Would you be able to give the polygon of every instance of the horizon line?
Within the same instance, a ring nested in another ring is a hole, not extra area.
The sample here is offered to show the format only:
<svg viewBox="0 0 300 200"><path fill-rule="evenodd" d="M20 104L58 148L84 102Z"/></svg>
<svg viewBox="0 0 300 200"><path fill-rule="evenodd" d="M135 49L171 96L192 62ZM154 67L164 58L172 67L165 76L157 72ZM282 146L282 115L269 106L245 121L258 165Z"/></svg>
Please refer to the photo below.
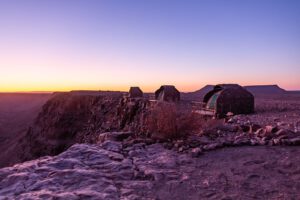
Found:
<svg viewBox="0 0 300 200"><path fill-rule="evenodd" d="M43 90L33 91L27 90L29 91L24 90L20 90L19 92L18 90L12 91L0 91L0 94L50 94L60 92L65 92L80 91L84 91L103 92L107 91L114 92L127 92L127 91L117 90L111 89L113 90L105 89L101 89L97 90L93 89L88 89L82 89L64 90ZM300 88L298 89L289 90L279 86L278 84L259 84L257 85L242 85L242 87L257 86L277 86L282 89L283 89L288 92L296 92L300 91ZM208 84L196 90L192 91L184 91L183 93L195 92L202 89L203 88L209 86L213 86L216 84ZM146 93L147 93L156 92L154 91L150 91L152 92L147 91ZM130 89L130 87L128 87L128 91Z"/></svg>

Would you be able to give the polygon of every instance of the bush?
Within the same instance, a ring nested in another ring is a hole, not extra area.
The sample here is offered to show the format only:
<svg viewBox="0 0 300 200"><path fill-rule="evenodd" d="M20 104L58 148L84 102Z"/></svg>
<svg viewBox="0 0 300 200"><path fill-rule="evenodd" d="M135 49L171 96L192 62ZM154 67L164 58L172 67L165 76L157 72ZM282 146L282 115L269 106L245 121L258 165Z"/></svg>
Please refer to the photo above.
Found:
<svg viewBox="0 0 300 200"><path fill-rule="evenodd" d="M200 131L204 120L199 114L193 113L191 109L182 109L179 105L171 103L165 103L165 102L156 105L151 111L151 113L147 122L148 131L149 130L153 137L163 139L173 139L186 136L189 134L196 133Z"/></svg>

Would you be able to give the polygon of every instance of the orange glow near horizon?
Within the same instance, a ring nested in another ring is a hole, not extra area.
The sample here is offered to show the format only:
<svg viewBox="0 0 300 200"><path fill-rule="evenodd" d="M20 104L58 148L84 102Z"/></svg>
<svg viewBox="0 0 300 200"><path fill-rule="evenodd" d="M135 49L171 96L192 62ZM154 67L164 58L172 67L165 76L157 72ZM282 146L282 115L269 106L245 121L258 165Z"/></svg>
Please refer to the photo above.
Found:
<svg viewBox="0 0 300 200"><path fill-rule="evenodd" d="M267 73L253 74L245 72L243 74L244 69L236 70L236 74L225 70L217 72L213 69L200 68L196 70L187 69L183 66L178 66L170 71L171 66L164 68L149 70L152 67L141 69L137 67L140 63L132 62L133 66L131 67L129 62L125 65L118 64L122 67L116 67L117 63L98 63L98 65L92 65L90 62L80 63L84 66L91 66L83 68L76 65L72 68L69 64L63 67L62 63L56 63L57 68L49 67L53 64L44 65L44 67L37 67L40 63L36 61L31 63L35 67L29 67L29 64L25 67L20 68L20 63L15 61L14 65L7 63L5 68L0 62L0 67L2 72L0 76L0 92L34 92L38 91L42 92L47 91L51 92L60 91L83 90L101 90L128 91L130 86L139 86L145 92L153 92L162 85L175 85L181 92L190 92L198 90L207 85L212 85L222 83L237 83L241 85L266 85L277 84L284 89L289 90L300 90L300 83L297 74L293 74L289 72L280 74L285 79L278 79L277 76L269 76L266 78ZM155 66L154 62L150 64ZM98 67L100 66L109 66L107 67Z"/></svg>
<svg viewBox="0 0 300 200"><path fill-rule="evenodd" d="M49 84L45 85L33 84L32 85L28 84L24 84L21 86L17 84L13 84L8 87L0 86L0 92L16 93L21 92L66 92L74 90L92 90L97 91L101 90L106 91L128 91L131 86L138 86L145 92L153 92L161 86L159 85L164 85L164 83L158 84L148 85L141 84L113 85L114 84L109 85L101 84L97 85L81 84L76 85L76 84L72 85L64 84ZM174 85L182 92L192 92L200 89L206 85L212 85L222 83L237 83L235 82L216 82L212 83L207 83L209 84L203 83L195 84L173 83L169 83ZM284 86L280 85L278 86L282 88L288 90L298 90L299 86L288 85ZM243 86L250 85L266 85L277 84L275 83L254 83L247 84L243 83L238 83Z"/></svg>
<svg viewBox="0 0 300 200"><path fill-rule="evenodd" d="M234 73L229 70L219 70L212 68L206 68L200 66L211 66L211 62L201 64L198 69L192 68L188 69L182 65L173 65L166 63L164 69L163 65L154 68L150 66L158 66L154 62L147 64L140 61L131 62L127 60L127 63L115 62L113 58L111 62L107 61L92 60L79 63L73 66L71 60L64 61L47 64L38 59L34 61L32 56L32 61L28 61L27 65L21 65L27 60L15 60L11 61L3 59L0 65L1 70L0 79L0 92L34 92L38 91L43 92L67 91L76 90L101 90L128 91L130 86L138 86L145 92L153 92L162 85L175 85L181 92L190 92L198 90L207 85L212 85L222 83L237 83L241 85L264 85L277 84L281 87L287 90L300 90L300 83L297 74L293 74L289 72L280 74L285 79L278 79L278 76L270 76L266 77L267 72L263 73L251 73L248 69L248 72L243 69L238 70ZM146 66L141 69L137 66ZM245 63L240 63L240 65L245 65ZM50 67L54 65L60 67ZM81 67L78 65L90 67Z"/></svg>
<svg viewBox="0 0 300 200"><path fill-rule="evenodd" d="M225 66L229 70L200 67L203 66L210 66L212 63L203 63L197 68L187 68L183 65L178 64L173 66L167 63L158 67L150 67L158 65L154 63L146 64L140 61L121 63L116 63L114 60L102 62L96 60L87 62L82 62L71 67L72 62L68 59L65 64L62 61L54 63L46 64L40 60L30 61L26 66L20 64L25 60L15 60L11 61L3 59L0 65L1 72L0 77L0 92L11 92L60 91L83 90L101 90L128 91L130 86L138 86L145 92L153 92L162 85L175 85L181 92L190 92L195 91L207 85L212 85L222 83L237 83L241 85L264 85L277 84L281 87L287 90L300 90L300 82L297 74L287 71L281 74L281 79L266 70L259 73L253 73L249 68L246 72L246 67L239 69L229 69L229 67ZM241 65L249 66L251 64L237 63ZM80 67L79 64L83 66L90 66L88 67ZM140 65L145 67L139 69ZM60 67L51 67L52 65Z"/></svg>

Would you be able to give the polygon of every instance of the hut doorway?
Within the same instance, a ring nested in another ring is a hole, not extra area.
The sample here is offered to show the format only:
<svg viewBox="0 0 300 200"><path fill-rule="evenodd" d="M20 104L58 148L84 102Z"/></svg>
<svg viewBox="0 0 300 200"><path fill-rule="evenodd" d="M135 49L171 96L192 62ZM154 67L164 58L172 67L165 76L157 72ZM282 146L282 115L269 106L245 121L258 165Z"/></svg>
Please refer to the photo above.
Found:
<svg viewBox="0 0 300 200"><path fill-rule="evenodd" d="M216 103L218 98L220 94L220 92L216 92L218 93L213 94L207 103L206 109L207 107L207 109L216 110Z"/></svg>

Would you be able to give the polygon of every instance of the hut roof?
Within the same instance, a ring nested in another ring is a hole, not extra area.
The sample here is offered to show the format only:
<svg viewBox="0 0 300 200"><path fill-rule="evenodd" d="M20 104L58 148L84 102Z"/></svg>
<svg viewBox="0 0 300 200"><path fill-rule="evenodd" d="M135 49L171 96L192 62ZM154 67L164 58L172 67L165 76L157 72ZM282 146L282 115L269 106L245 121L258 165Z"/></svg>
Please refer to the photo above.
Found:
<svg viewBox="0 0 300 200"><path fill-rule="evenodd" d="M179 101L180 99L180 92L174 87L176 86L170 85L162 85L158 90L157 89L155 93L155 97L157 100L174 101Z"/></svg>
<svg viewBox="0 0 300 200"><path fill-rule="evenodd" d="M214 87L215 88L227 89L232 88L239 88L243 87L237 84L219 84Z"/></svg>
<svg viewBox="0 0 300 200"><path fill-rule="evenodd" d="M138 87L131 87L129 91L129 96L130 98L134 98L143 97L143 94L142 90Z"/></svg>
<svg viewBox="0 0 300 200"><path fill-rule="evenodd" d="M218 92L222 93L226 91L227 92L234 92L236 93L241 92L245 94L247 93L249 96L253 96L253 95L241 86L237 84L217 84L219 85L215 85L213 90L212 90L205 95L203 100L206 104L210 98L216 93Z"/></svg>

